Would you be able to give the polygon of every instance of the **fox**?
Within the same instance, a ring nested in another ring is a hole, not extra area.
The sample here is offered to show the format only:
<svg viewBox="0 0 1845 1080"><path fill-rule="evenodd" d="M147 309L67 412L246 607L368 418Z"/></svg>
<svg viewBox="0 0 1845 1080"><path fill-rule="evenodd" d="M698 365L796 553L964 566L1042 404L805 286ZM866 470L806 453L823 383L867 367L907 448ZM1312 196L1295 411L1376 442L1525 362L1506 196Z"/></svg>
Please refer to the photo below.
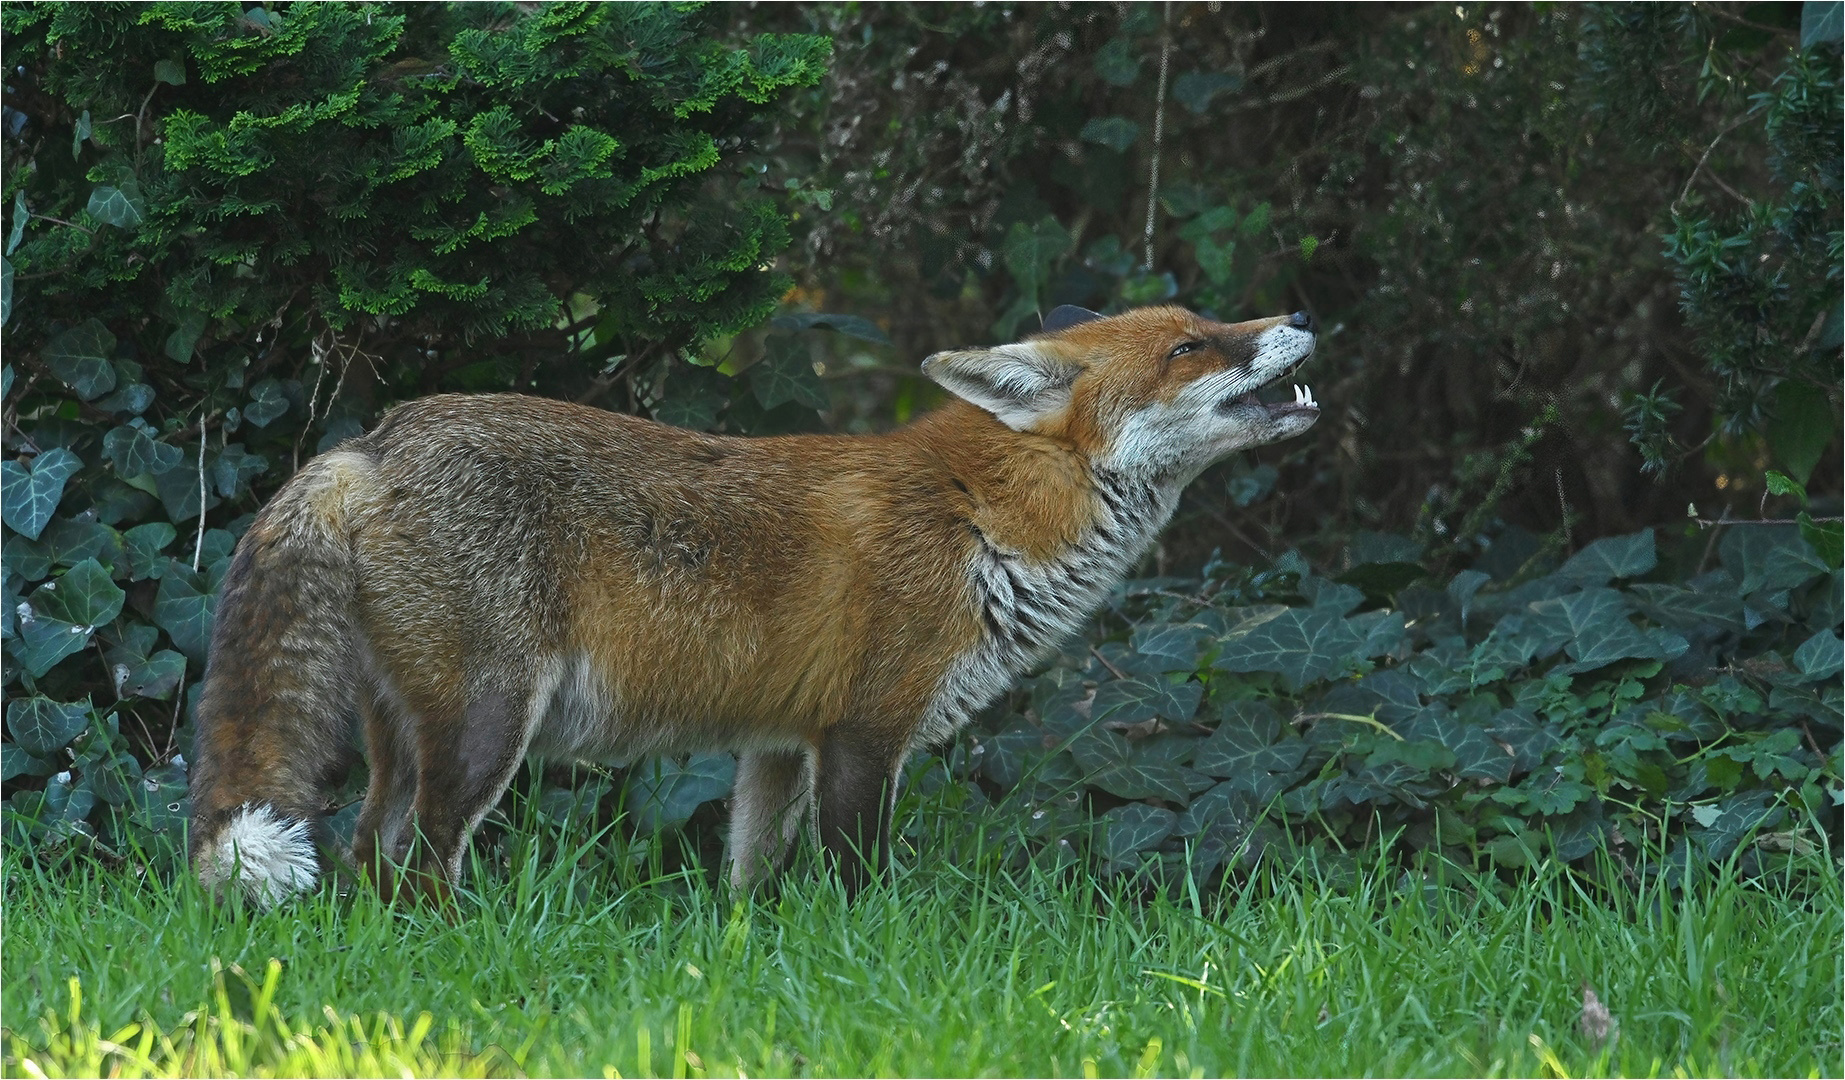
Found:
<svg viewBox="0 0 1845 1080"><path fill-rule="evenodd" d="M431 396L394 407L370 430L309 461L275 494L240 538L223 581L197 713L188 840L196 877L216 895L234 888L263 908L313 888L338 857L442 898L460 881L471 836L526 759L608 761L721 749L737 756L722 872L743 889L781 873L797 840L810 835L851 896L888 872L899 770L911 750L941 744L1073 634L1150 549L1191 479L1228 454L1302 434L1320 417L1310 388L1262 400L1314 353L1318 326L1308 312L1228 324L1170 305L1105 315L1065 305L1019 342L933 353L920 371L950 395L945 405L887 434L743 437L701 433L587 406L516 394ZM370 772L350 852L336 852L325 818L330 790L351 766L356 723Z"/></svg>

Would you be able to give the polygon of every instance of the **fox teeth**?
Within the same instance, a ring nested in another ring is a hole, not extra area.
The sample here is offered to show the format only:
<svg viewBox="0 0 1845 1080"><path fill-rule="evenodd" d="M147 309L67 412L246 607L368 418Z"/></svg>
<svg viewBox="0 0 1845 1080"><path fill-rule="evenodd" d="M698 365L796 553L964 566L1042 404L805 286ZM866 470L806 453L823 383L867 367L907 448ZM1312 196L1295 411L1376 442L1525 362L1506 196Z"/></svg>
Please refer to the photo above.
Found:
<svg viewBox="0 0 1845 1080"><path fill-rule="evenodd" d="M1312 396L1310 387L1303 387L1297 384L1293 386L1295 397L1295 404L1298 406L1317 407L1317 403Z"/></svg>

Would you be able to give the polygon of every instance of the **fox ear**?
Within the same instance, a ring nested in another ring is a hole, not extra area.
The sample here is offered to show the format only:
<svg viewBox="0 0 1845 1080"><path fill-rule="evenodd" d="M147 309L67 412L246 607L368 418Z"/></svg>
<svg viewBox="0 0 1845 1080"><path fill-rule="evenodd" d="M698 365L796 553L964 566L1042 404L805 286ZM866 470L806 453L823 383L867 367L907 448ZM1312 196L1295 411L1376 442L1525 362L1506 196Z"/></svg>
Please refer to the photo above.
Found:
<svg viewBox="0 0 1845 1080"><path fill-rule="evenodd" d="M986 410L1014 430L1027 430L1043 417L1063 409L1070 402L1070 388L1082 368L1030 342L985 349L950 351L931 355L922 364L923 373L950 392Z"/></svg>
<svg viewBox="0 0 1845 1080"><path fill-rule="evenodd" d="M1073 326L1103 318L1102 314L1074 305L1060 305L1043 318L1041 333L1055 333Z"/></svg>

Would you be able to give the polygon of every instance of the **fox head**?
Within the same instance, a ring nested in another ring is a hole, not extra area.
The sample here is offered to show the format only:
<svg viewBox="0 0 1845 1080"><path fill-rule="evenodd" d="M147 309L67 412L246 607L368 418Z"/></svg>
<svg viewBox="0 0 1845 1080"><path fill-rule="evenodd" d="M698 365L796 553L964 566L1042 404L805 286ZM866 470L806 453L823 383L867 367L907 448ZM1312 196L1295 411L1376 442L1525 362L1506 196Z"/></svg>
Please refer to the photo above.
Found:
<svg viewBox="0 0 1845 1080"><path fill-rule="evenodd" d="M1233 324L1218 323L1172 305L1139 309L1107 317L1078 308L1060 307L1050 314L1041 333L1016 344L936 353L923 362L922 372L949 391L988 412L1012 430L1046 436L1074 446L1101 467L1158 481L1186 481L1228 453L1301 434L1317 421L1320 407L1302 387L1273 404L1262 402L1257 392L1294 372L1314 352L1316 324L1306 312Z"/></svg>

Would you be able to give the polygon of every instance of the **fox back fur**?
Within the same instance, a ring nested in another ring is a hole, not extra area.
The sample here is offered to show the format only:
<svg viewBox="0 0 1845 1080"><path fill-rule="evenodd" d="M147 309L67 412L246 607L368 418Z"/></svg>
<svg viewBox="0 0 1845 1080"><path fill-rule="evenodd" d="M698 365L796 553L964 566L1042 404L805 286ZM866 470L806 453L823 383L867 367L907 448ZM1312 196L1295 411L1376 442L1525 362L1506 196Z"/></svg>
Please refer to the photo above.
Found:
<svg viewBox="0 0 1845 1080"><path fill-rule="evenodd" d="M1040 335L1017 344L935 354L922 370L960 399L890 435L739 438L700 434L587 407L516 395L431 397L393 409L373 431L311 461L267 505L241 540L222 589L201 703L192 777L193 865L208 887L233 883L264 905L312 886L321 868L326 791L346 765L349 725L360 718L371 772L352 853L356 865L382 874L409 858L421 887L440 890L459 875L468 838L527 755L589 761L722 748L739 754L728 857L734 882L747 883L776 868L803 826L811 826L853 889L887 860L896 771L911 747L944 740L1078 626L1150 546L1188 480L1226 453L1304 432L1319 416L1309 392L1267 405L1254 392L1297 368L1314 348L1313 320L1303 314L1226 326L1169 306L1108 317L1059 308Z"/></svg>

